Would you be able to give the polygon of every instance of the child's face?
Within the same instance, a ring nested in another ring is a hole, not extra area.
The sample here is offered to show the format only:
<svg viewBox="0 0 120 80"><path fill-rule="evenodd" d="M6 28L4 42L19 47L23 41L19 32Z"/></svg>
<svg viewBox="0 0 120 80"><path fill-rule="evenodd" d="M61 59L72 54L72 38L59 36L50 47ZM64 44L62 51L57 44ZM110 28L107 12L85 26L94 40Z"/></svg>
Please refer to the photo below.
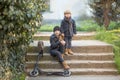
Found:
<svg viewBox="0 0 120 80"><path fill-rule="evenodd" d="M58 30L57 30L54 32L56 36L59 36L60 35L60 31Z"/></svg>
<svg viewBox="0 0 120 80"><path fill-rule="evenodd" d="M70 18L71 16L71 14L65 14L66 19L67 18Z"/></svg>

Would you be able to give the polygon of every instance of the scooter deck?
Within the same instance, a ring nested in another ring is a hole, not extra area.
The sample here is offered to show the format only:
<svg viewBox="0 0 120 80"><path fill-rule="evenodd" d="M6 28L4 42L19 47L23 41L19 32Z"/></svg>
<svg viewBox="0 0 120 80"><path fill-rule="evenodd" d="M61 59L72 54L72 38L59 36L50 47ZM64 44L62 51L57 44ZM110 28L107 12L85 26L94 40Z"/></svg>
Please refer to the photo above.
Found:
<svg viewBox="0 0 120 80"><path fill-rule="evenodd" d="M38 69L31 71L30 74L31 77L35 77L41 75L50 76L54 76L52 75L57 76L61 76L68 77L72 74L71 73L69 70L65 70L62 72L48 72L42 71L39 69Z"/></svg>
<svg viewBox="0 0 120 80"><path fill-rule="evenodd" d="M47 76L51 76L53 75L60 76L69 77L71 74L72 73L68 70L64 70L64 72L49 72L48 71Z"/></svg>

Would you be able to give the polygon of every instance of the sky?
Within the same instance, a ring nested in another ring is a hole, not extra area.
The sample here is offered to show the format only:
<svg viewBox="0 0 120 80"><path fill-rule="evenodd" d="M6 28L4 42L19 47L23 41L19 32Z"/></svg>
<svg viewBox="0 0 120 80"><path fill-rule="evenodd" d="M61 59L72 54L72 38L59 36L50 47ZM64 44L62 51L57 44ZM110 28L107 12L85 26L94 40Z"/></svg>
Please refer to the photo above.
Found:
<svg viewBox="0 0 120 80"><path fill-rule="evenodd" d="M84 15L91 16L92 15L90 11L91 10L88 5L87 2L88 4L88 0L50 0L50 9L51 13L48 12L43 14L44 19L63 19L64 15L63 14L65 10L70 10L72 13L72 17L76 17Z"/></svg>

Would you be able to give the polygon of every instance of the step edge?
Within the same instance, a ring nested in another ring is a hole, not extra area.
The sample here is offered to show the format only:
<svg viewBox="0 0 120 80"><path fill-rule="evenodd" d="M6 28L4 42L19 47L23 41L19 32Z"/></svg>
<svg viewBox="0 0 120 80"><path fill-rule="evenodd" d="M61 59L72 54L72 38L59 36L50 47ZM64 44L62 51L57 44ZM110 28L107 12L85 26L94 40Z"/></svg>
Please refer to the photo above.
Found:
<svg viewBox="0 0 120 80"><path fill-rule="evenodd" d="M110 44L102 41L99 41L99 40L73 40L72 42L90 41L89 42L91 41L91 42L96 42L96 43L98 42L99 44L94 44L92 45L92 44L89 44L89 45L81 45L81 46L113 46ZM29 46L35 46L35 43L37 47L37 44L36 44L39 40L34 40ZM49 43L50 46L49 40L45 40L43 41L44 43ZM34 44L34 45L31 45ZM48 45L45 45L48 46ZM102 43L100 44L100 43ZM72 43L73 44L73 43ZM102 45L101 45L102 44ZM74 46L74 45L73 45ZM79 45L80 46L80 45Z"/></svg>
<svg viewBox="0 0 120 80"><path fill-rule="evenodd" d="M107 71L111 71L118 72L118 70L116 69L108 68L110 69L106 68L107 69L103 68L105 69L99 68L82 68L76 69L78 68L73 68L69 70L73 72L88 71L86 72L91 71L99 72L97 71L101 72L104 71L102 72ZM60 71L64 69L42 69L40 70L49 71ZM29 71L34 69L27 69Z"/></svg>
<svg viewBox="0 0 120 80"><path fill-rule="evenodd" d="M100 54L96 53L74 53L74 55L69 55L72 56L84 56L82 55L89 56L105 56L110 55L114 55L114 53L110 52L112 53L98 53ZM27 53L27 55L38 55L38 53ZM51 54L49 53L44 53L45 56L49 56Z"/></svg>
<svg viewBox="0 0 120 80"><path fill-rule="evenodd" d="M85 63L100 63L98 64L104 63L108 63L106 64L111 63L115 63L115 61L110 60L112 61L100 61L88 60L82 60L76 61L78 60L72 60L70 61L66 60L67 63L70 64ZM41 63L48 64L58 64L60 62L56 61L39 61L39 64L43 64ZM37 62L35 61L28 61L25 63L29 64L33 64Z"/></svg>

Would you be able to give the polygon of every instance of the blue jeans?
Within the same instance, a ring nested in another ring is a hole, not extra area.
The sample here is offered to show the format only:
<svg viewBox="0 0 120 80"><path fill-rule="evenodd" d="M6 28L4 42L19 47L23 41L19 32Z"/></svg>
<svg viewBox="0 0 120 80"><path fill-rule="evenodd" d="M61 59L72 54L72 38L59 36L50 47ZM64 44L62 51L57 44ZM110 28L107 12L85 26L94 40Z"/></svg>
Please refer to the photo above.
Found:
<svg viewBox="0 0 120 80"><path fill-rule="evenodd" d="M59 47L55 49L50 50L51 57L52 56L57 57L59 61L59 62L63 62L64 60L62 57L63 52L64 54L64 46L63 45L59 45Z"/></svg>
<svg viewBox="0 0 120 80"><path fill-rule="evenodd" d="M66 44L65 48L66 48L70 49L71 47L72 36L65 36L65 40Z"/></svg>

